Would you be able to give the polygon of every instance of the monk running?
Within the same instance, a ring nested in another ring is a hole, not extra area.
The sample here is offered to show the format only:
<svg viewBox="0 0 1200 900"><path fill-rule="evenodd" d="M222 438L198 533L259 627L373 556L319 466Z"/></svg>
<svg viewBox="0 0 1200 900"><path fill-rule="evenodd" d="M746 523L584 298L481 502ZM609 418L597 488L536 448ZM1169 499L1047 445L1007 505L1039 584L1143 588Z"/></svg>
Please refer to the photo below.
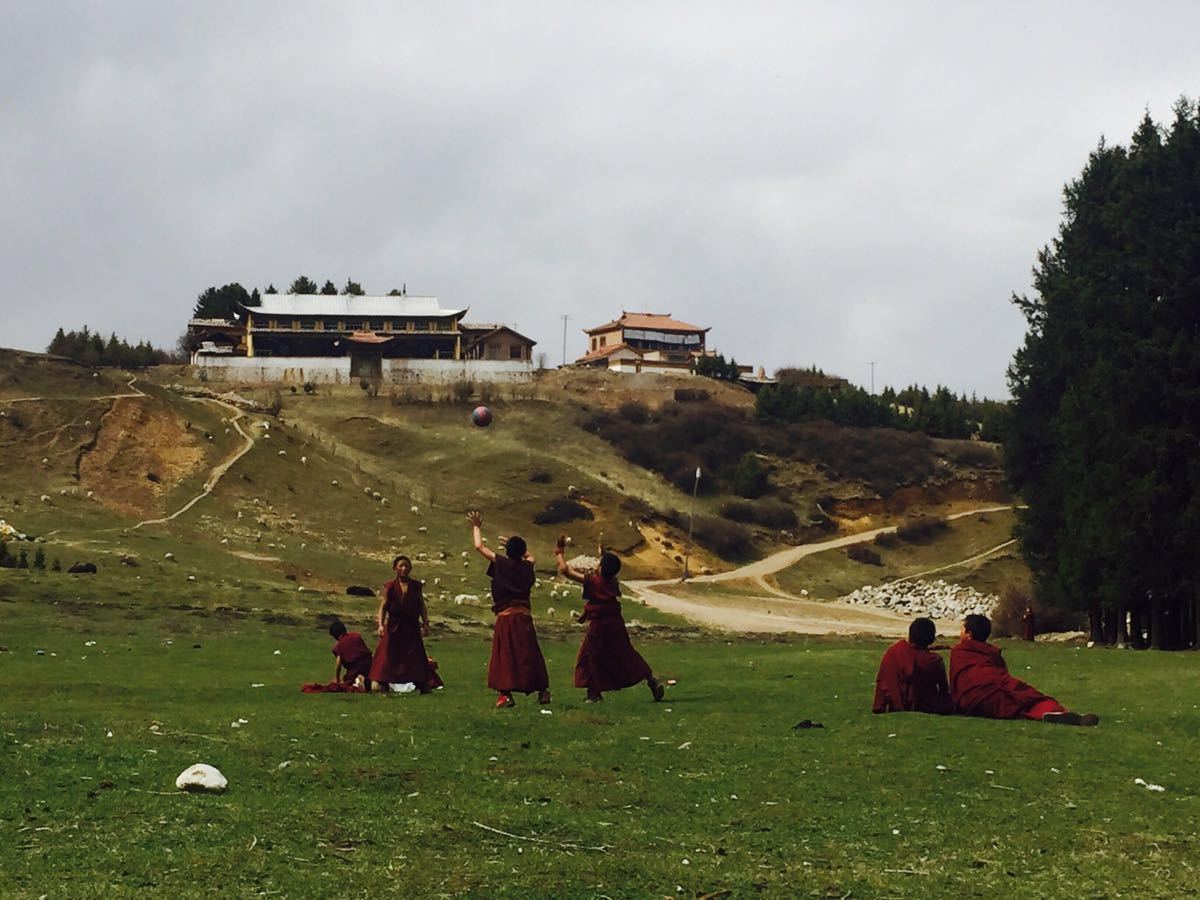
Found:
<svg viewBox="0 0 1200 900"><path fill-rule="evenodd" d="M514 693L538 693L538 703L545 705L551 702L548 671L537 638L531 613L530 594L535 581L534 559L527 551L526 541L517 536L510 536L505 543L505 556L500 556L483 544L481 531L482 517L479 511L471 511L467 516L472 529L474 547L490 564L486 574L491 578L492 610L496 615L491 655L488 668L488 687L498 693L496 708L515 707Z"/></svg>
<svg viewBox="0 0 1200 900"><path fill-rule="evenodd" d="M414 683L421 693L429 693L431 679L423 637L429 635L429 617L423 597L422 582L411 578L412 564L408 557L399 554L393 561L394 579L385 584L377 616L379 640L369 675L382 692L389 691L389 684Z"/></svg>
<svg viewBox="0 0 1200 900"><path fill-rule="evenodd" d="M873 708L874 713L910 711L938 714L948 714L954 712L944 664L941 657L929 648L936 638L936 626L931 619L922 617L914 620L909 627L907 640L899 640L886 651L881 661L876 680Z"/></svg>
<svg viewBox="0 0 1200 900"><path fill-rule="evenodd" d="M632 646L621 611L619 582L617 578L622 562L614 553L601 550L598 572L585 573L571 568L563 558L567 539L564 535L559 537L555 551L556 566L560 575L582 584L585 607L579 621L588 623L588 629L578 652L573 686L587 689L586 702L600 702L604 691L618 690L645 681L655 702L662 701L665 689L644 659Z"/></svg>
<svg viewBox="0 0 1200 900"><path fill-rule="evenodd" d="M965 617L960 642L951 649L950 676L951 691L957 714L1002 719L1026 718L1054 724L1093 726L1099 724L1099 715L1073 713L1053 698L1010 675L999 648L986 642L991 632L991 624L985 615L972 614Z"/></svg>

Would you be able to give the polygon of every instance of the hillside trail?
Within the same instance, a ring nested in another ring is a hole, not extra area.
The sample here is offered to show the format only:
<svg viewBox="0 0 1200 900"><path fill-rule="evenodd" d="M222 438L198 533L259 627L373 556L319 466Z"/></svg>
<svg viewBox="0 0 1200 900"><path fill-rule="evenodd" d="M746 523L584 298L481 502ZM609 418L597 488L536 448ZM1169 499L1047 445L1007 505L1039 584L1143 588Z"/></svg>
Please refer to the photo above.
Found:
<svg viewBox="0 0 1200 900"><path fill-rule="evenodd" d="M765 596L706 596L698 593L684 598L655 589L680 583L677 579L634 581L624 583L639 599L660 610L677 615L696 623L735 632L758 632L814 634L894 634L905 629L912 618L888 611L855 606L839 601L823 601L794 596L767 582L766 576L776 573L811 555L829 550L874 540L877 535L894 532L898 526L892 525L814 543L788 548L755 562L726 572L689 578L688 584L709 584L745 580L752 581L765 592ZM1011 510L1015 507L1005 505L970 509L947 516L947 520ZM1009 541L974 557L920 574L929 574L986 556L1013 543ZM904 581L920 576L909 576Z"/></svg>
<svg viewBox="0 0 1200 900"><path fill-rule="evenodd" d="M18 403L69 400L101 400L146 397L144 393L134 386L133 382L137 380L135 376L129 380L128 385L131 389L132 393L121 393L102 395L55 397L36 396L0 399L0 403Z"/></svg>
<svg viewBox="0 0 1200 900"><path fill-rule="evenodd" d="M176 511L164 517L141 521L132 526L132 531L146 525L161 524L171 521L189 510L200 501L211 494L222 478L232 466L254 447L255 442L252 436L242 429L240 421L245 415L244 411L230 403L214 398L199 398L185 397L189 401L214 403L234 413L230 423L245 441L244 445L230 457L213 468L201 492Z"/></svg>

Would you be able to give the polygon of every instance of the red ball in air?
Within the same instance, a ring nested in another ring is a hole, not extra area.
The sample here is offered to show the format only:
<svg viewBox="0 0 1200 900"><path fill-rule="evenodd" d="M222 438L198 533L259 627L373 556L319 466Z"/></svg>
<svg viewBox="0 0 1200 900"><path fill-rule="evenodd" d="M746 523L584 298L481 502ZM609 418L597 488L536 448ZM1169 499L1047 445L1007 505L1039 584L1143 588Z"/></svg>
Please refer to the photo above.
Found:
<svg viewBox="0 0 1200 900"><path fill-rule="evenodd" d="M479 406L474 409L471 415L471 420L475 426L483 428L487 427L493 422L493 412L486 406Z"/></svg>

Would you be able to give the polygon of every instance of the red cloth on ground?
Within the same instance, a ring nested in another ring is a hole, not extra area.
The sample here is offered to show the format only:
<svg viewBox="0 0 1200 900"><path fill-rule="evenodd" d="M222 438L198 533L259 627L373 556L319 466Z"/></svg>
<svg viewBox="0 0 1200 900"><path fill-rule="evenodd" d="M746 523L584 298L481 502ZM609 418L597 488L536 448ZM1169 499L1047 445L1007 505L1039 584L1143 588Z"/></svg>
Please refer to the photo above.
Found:
<svg viewBox="0 0 1200 900"><path fill-rule="evenodd" d="M348 632L337 640L332 650L333 655L339 658L344 669L342 680L353 682L357 676L361 675L365 678L369 677L372 664L372 654L360 632Z"/></svg>
<svg viewBox="0 0 1200 900"><path fill-rule="evenodd" d="M1010 675L999 649L993 645L965 637L950 650L950 685L956 711L960 714L1002 719L1039 718L1047 712L1067 711L1058 701Z"/></svg>
<svg viewBox="0 0 1200 900"><path fill-rule="evenodd" d="M652 669L632 646L621 611L619 585L615 579L608 579L596 572L586 576L583 583L583 595L585 602L583 621L588 622L588 628L578 652L574 676L574 686L588 689L589 693L598 693L625 688L646 680L652 675Z"/></svg>
<svg viewBox="0 0 1200 900"><path fill-rule="evenodd" d="M513 605L503 610L496 616L491 655L488 666L488 688L500 692L529 693L549 689L549 679L547 667L538 642L531 613L527 606Z"/></svg>
<svg viewBox="0 0 1200 900"><path fill-rule="evenodd" d="M405 683L427 684L429 677L428 658L421 634L421 617L424 607L421 582L410 578L406 595L402 596L396 580L388 582L384 588L385 630L376 649L370 672L371 681L383 683Z"/></svg>
<svg viewBox="0 0 1200 900"><path fill-rule="evenodd" d="M518 560L498 555L490 563L487 574L491 579L491 589L493 600L492 611L497 614L514 605L528 608L530 604L530 594L536 578L532 562L522 559Z"/></svg>
<svg viewBox="0 0 1200 900"><path fill-rule="evenodd" d="M343 682L339 682L319 683L316 682L312 683L306 683L301 686L302 693L366 693L366 689L358 687L351 683Z"/></svg>
<svg viewBox="0 0 1200 900"><path fill-rule="evenodd" d="M902 639L893 644L883 656L878 670L872 712L877 713L912 711L948 715L953 709L944 663L939 655L928 649L921 649Z"/></svg>

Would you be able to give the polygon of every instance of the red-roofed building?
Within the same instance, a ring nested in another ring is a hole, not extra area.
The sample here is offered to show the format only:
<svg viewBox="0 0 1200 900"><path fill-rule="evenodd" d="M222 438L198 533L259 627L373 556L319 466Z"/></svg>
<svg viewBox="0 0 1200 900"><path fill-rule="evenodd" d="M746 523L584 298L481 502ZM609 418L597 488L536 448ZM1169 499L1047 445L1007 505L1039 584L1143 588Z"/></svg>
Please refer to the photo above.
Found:
<svg viewBox="0 0 1200 900"><path fill-rule="evenodd" d="M588 352L576 361L576 365L603 367L620 372L690 372L696 358L706 353L705 339L709 329L680 321L667 314L624 311L617 320L586 330L588 337Z"/></svg>

